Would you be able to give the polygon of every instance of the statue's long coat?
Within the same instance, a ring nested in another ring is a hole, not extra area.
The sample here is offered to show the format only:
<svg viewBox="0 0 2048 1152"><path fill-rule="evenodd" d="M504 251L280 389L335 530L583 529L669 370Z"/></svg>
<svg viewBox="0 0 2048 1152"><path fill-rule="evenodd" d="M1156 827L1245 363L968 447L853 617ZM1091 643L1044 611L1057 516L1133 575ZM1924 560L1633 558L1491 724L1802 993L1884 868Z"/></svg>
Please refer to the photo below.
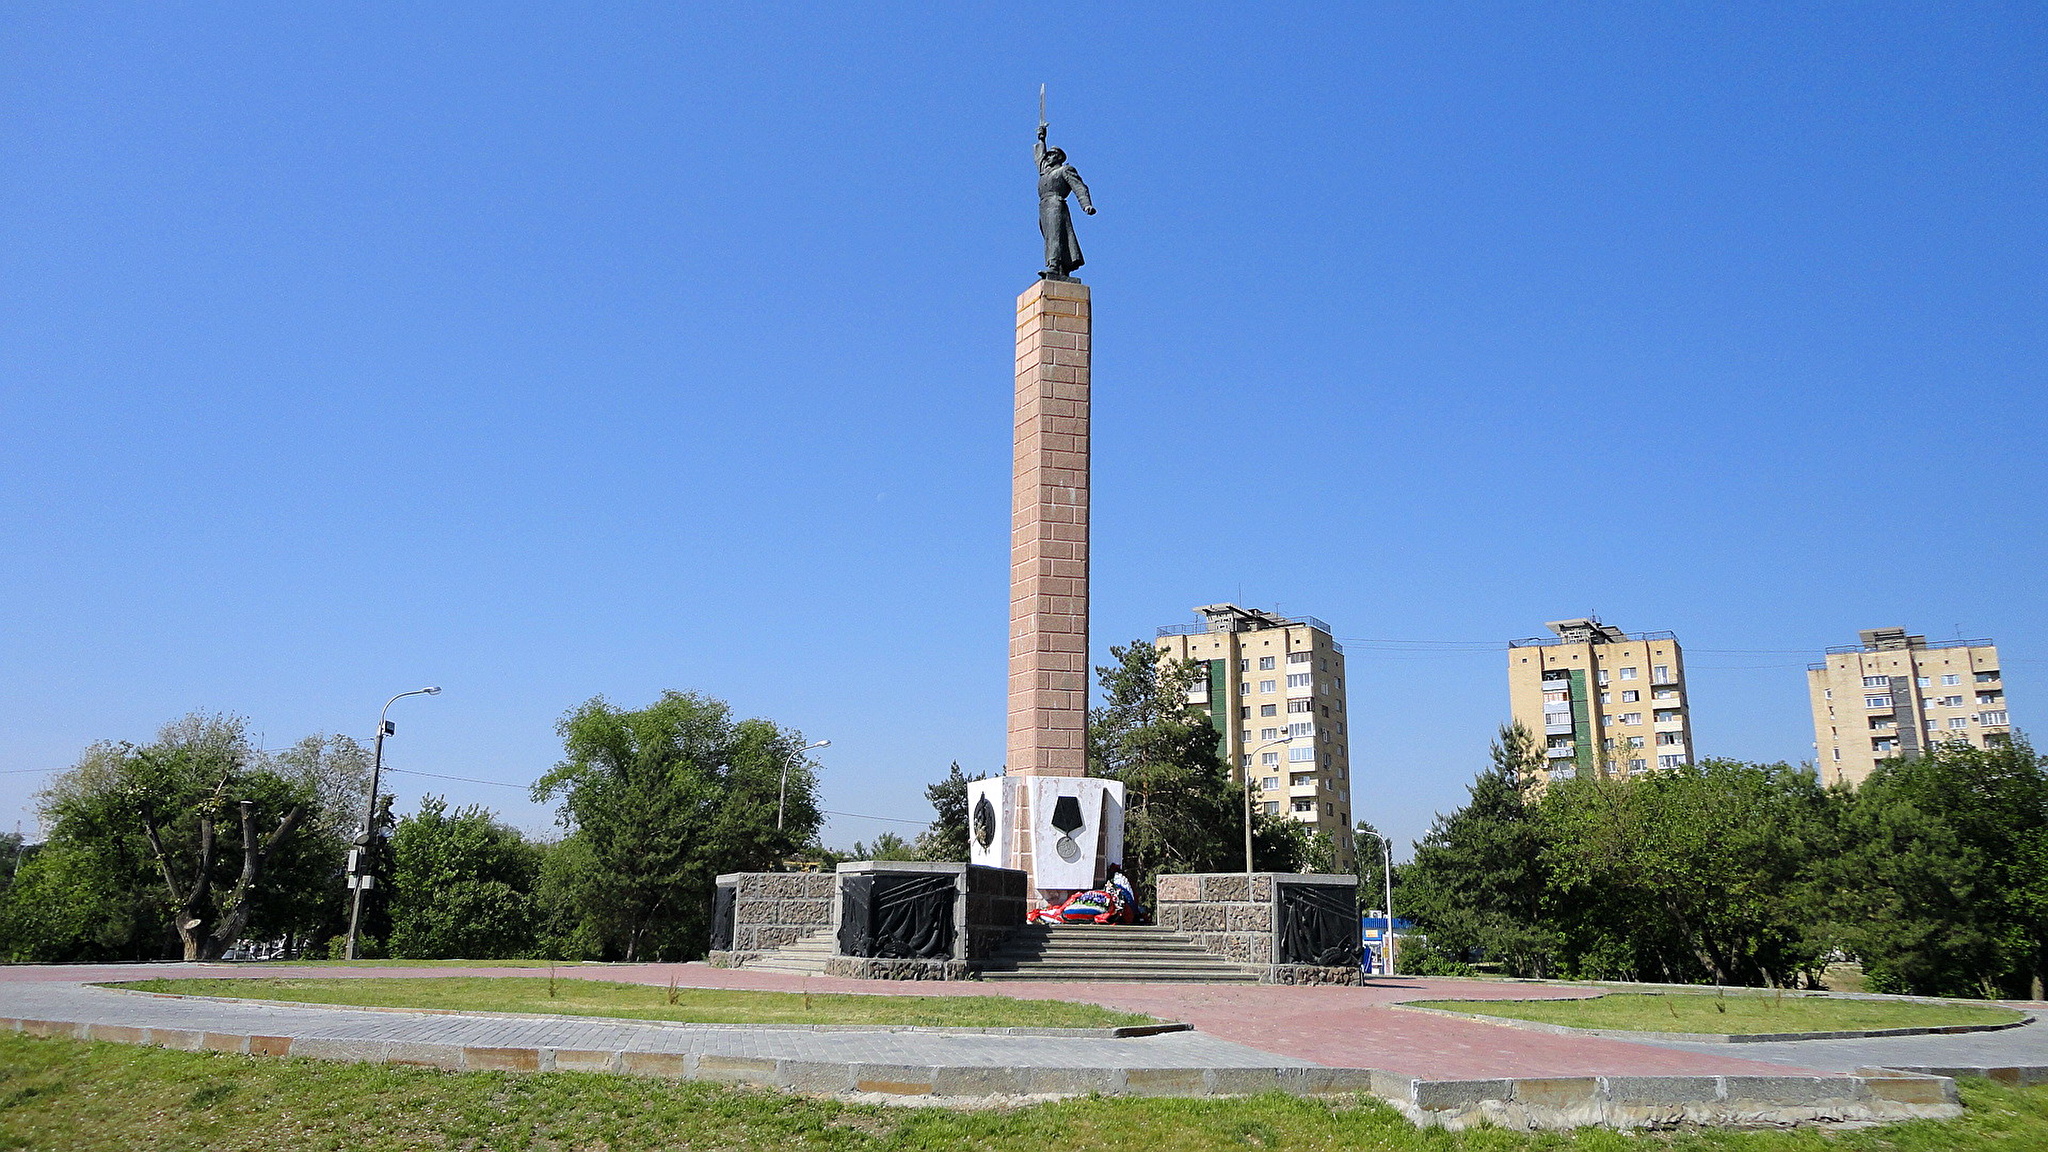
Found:
<svg viewBox="0 0 2048 1152"><path fill-rule="evenodd" d="M1041 144L1037 151L1040 172L1039 183L1039 224L1044 238L1047 269L1063 275L1082 266L1084 261L1066 198L1071 192L1085 209L1093 207L1089 191L1072 165L1049 166L1046 161L1046 150Z"/></svg>

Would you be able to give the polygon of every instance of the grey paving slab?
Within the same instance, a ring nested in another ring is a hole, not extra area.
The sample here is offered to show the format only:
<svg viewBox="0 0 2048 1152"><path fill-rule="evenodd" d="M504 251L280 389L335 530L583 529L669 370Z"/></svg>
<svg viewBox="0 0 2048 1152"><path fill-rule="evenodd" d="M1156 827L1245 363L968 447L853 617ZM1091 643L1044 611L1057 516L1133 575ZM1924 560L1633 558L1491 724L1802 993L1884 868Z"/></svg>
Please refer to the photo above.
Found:
<svg viewBox="0 0 2048 1152"><path fill-rule="evenodd" d="M2021 1027L1993 1032L1832 1040L1769 1042L1741 1045L1742 1056L1846 1073L1860 1067L2048 1067L2048 1022L2038 1021ZM1684 1042L1645 1042L1661 1047L1700 1052L1729 1051L1725 1045Z"/></svg>

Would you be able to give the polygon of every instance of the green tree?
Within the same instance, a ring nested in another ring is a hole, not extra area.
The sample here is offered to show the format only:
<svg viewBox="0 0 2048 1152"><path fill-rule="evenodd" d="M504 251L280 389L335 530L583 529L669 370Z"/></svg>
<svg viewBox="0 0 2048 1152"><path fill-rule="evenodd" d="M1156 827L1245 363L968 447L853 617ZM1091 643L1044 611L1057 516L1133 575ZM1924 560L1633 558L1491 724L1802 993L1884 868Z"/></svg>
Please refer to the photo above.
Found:
<svg viewBox="0 0 2048 1152"><path fill-rule="evenodd" d="M1538 810L1545 838L1542 848L1576 974L1726 984L1793 986L1816 979L1823 950L1807 926L1811 869L1834 843L1826 798L1811 769L1712 760L1635 776L1594 775L1552 782Z"/></svg>
<svg viewBox="0 0 2048 1152"><path fill-rule="evenodd" d="M925 794L937 817L925 832L920 834L915 845L917 858L931 861L966 862L970 857L968 784L985 778L985 774L967 776L955 760L944 778L927 787Z"/></svg>
<svg viewBox="0 0 2048 1152"><path fill-rule="evenodd" d="M1841 852L1826 862L1826 889L1832 894L1833 925L1843 946L1862 960L1875 989L1927 995L2025 997L2038 993L2048 973L2048 769L2048 763L2022 738L2007 745L1980 749L1963 741L1939 742L1918 758L1886 761L1848 798Z"/></svg>
<svg viewBox="0 0 2048 1152"><path fill-rule="evenodd" d="M390 954L398 957L490 959L530 955L537 942L538 916L534 895L540 869L541 851L481 806L471 805L450 813L443 797L425 797L418 812L399 821L391 840L395 868L392 876Z"/></svg>
<svg viewBox="0 0 2048 1152"><path fill-rule="evenodd" d="M556 926L550 937L626 959L698 957L706 948L715 877L722 872L770 870L814 839L822 818L816 807L814 777L801 763L789 768L785 826L776 827L778 781L805 742L801 734L761 719L734 721L728 705L700 694L669 691L647 708L626 711L595 697L559 721L566 758L533 787L536 800L556 799L573 848L547 882L552 908L575 919L573 927Z"/></svg>
<svg viewBox="0 0 2048 1152"><path fill-rule="evenodd" d="M1119 781L1125 785L1125 867L1148 887L1159 873L1241 870L1246 799L1222 756L1217 730L1205 715L1187 705L1186 695L1199 673L1199 665L1185 661L1162 661L1155 646L1141 639L1110 649L1113 663L1096 668L1102 704L1090 710L1088 732L1090 773ZM1254 819L1254 866L1262 871L1299 872L1317 847L1299 823L1284 815L1258 814Z"/></svg>
<svg viewBox="0 0 2048 1152"><path fill-rule="evenodd" d="M1397 912L1415 921L1439 950L1459 955L1474 951L1500 963L1511 975L1542 977L1552 974L1560 941L1548 917L1546 903L1549 875L1542 852L1544 841L1530 792L1543 758L1534 738L1520 723L1503 727L1491 749L1491 764L1470 784L1468 804L1448 815L1439 815L1416 849L1413 863L1398 870Z"/></svg>
<svg viewBox="0 0 2048 1152"><path fill-rule="evenodd" d="M878 834L871 843L854 842L849 860L909 861L926 859L914 845L893 832L884 831Z"/></svg>
<svg viewBox="0 0 2048 1152"><path fill-rule="evenodd" d="M0 921L20 926L42 921L55 932L42 942L13 937L12 949L56 960L76 957L49 953L71 947L87 952L145 956L161 954L160 941L173 934L185 959L214 959L238 939L285 936L338 902L341 840L334 813L321 804L318 783L300 764L267 757L253 748L240 716L194 714L165 726L150 746L98 743L41 796L41 808L50 836L43 864L8 896ZM66 933L61 925L93 921L88 933ZM33 899L47 902L33 911L22 906Z"/></svg>

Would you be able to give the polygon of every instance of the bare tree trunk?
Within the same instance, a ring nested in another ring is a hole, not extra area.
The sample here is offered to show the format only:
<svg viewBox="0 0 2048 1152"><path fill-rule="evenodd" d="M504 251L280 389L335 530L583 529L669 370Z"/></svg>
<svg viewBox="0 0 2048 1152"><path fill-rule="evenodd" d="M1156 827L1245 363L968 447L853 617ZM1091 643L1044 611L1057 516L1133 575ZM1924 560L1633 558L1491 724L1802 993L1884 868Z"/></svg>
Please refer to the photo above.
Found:
<svg viewBox="0 0 2048 1152"><path fill-rule="evenodd" d="M243 866L235 886L227 896L225 912L205 942L206 959L216 959L241 935L247 924L251 910L253 893L269 856L276 846L289 836L303 815L303 806L296 805L287 812L273 831L259 843L256 834L253 802L241 800L239 807L243 852Z"/></svg>

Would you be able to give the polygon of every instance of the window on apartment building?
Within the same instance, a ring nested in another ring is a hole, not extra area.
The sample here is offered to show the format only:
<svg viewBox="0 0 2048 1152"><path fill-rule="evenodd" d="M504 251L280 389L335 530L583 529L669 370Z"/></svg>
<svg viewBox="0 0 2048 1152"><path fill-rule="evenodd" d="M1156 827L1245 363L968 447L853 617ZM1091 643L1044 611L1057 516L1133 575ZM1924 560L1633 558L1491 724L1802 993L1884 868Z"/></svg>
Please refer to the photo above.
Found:
<svg viewBox="0 0 2048 1152"><path fill-rule="evenodd" d="M1324 717L1328 717L1330 714L1330 707L1327 705L1322 705L1320 709L1321 713Z"/></svg>
<svg viewBox="0 0 2048 1152"><path fill-rule="evenodd" d="M1288 749L1288 761L1293 762L1313 762L1316 754L1314 746L1301 746Z"/></svg>
<svg viewBox="0 0 2048 1152"><path fill-rule="evenodd" d="M1247 720L1251 718L1251 706L1244 705L1239 708L1240 720Z"/></svg>
<svg viewBox="0 0 2048 1152"><path fill-rule="evenodd" d="M1869 718L1868 726L1872 730L1882 730L1894 728L1896 723L1893 718L1888 716L1874 716Z"/></svg>
<svg viewBox="0 0 2048 1152"><path fill-rule="evenodd" d="M1252 685L1250 681L1240 681L1240 695L1248 695L1251 693Z"/></svg>
<svg viewBox="0 0 2048 1152"><path fill-rule="evenodd" d="M1879 738L1872 741L1872 745L1873 751L1886 752L1896 749L1896 740L1889 738Z"/></svg>
<svg viewBox="0 0 2048 1152"><path fill-rule="evenodd" d="M1612 726L1616 721L1616 717L1612 714L1604 714L1601 719L1602 727Z"/></svg>
<svg viewBox="0 0 2048 1152"><path fill-rule="evenodd" d="M1542 700L1547 703L1563 703L1569 701L1569 692L1562 690L1550 690L1542 692Z"/></svg>
<svg viewBox="0 0 2048 1152"><path fill-rule="evenodd" d="M1893 706L1892 698L1888 695L1878 696L1865 696L1865 703L1867 708L1888 708Z"/></svg>
<svg viewBox="0 0 2048 1152"><path fill-rule="evenodd" d="M1641 748L1645 746L1644 738L1640 736L1631 736L1627 738L1627 747L1632 748Z"/></svg>
<svg viewBox="0 0 2048 1152"><path fill-rule="evenodd" d="M1683 743L1682 733L1673 732L1663 732L1657 734L1657 742L1661 745L1674 745Z"/></svg>
<svg viewBox="0 0 2048 1152"><path fill-rule="evenodd" d="M1260 715L1263 717L1275 716L1277 713L1277 705L1273 704L1265 704L1260 706Z"/></svg>
<svg viewBox="0 0 2048 1152"><path fill-rule="evenodd" d="M1279 729L1275 727L1268 727L1260 729L1259 738L1262 740L1267 740L1276 739L1279 735Z"/></svg>
<svg viewBox="0 0 2048 1152"><path fill-rule="evenodd" d="M1293 773L1289 778L1291 786L1298 787L1313 786L1316 782L1316 778L1312 773Z"/></svg>
<svg viewBox="0 0 2048 1152"><path fill-rule="evenodd" d="M1838 763L1841 759L1841 752L1839 747L1832 748L1832 759Z"/></svg>
<svg viewBox="0 0 2048 1152"><path fill-rule="evenodd" d="M1628 760L1629 771L1634 772L1640 772L1646 770L1648 766L1647 760L1642 758Z"/></svg>
<svg viewBox="0 0 2048 1152"><path fill-rule="evenodd" d="M1341 736L1346 734L1346 725L1342 722L1336 722L1335 726L1337 734Z"/></svg>
<svg viewBox="0 0 2048 1152"><path fill-rule="evenodd" d="M1631 666L1625 666L1618 670L1619 679L1624 680L1633 680L1637 678L1638 668Z"/></svg>
<svg viewBox="0 0 2048 1152"><path fill-rule="evenodd" d="M1889 687L1889 678L1882 676L1866 676L1861 679L1864 688L1882 688Z"/></svg>
<svg viewBox="0 0 2048 1152"><path fill-rule="evenodd" d="M1261 788L1269 791L1278 789L1280 785L1280 778L1276 776L1262 778L1260 786Z"/></svg>
<svg viewBox="0 0 2048 1152"><path fill-rule="evenodd" d="M1241 731L1241 740L1246 743L1253 741L1253 732L1248 728Z"/></svg>
<svg viewBox="0 0 2048 1152"><path fill-rule="evenodd" d="M1275 667L1275 657L1271 656L1263 656L1258 658L1258 667L1260 671L1273 670Z"/></svg>
<svg viewBox="0 0 2048 1152"><path fill-rule="evenodd" d="M1823 689L1823 698L1826 700L1832 700L1833 698L1831 689Z"/></svg>
<svg viewBox="0 0 2048 1152"><path fill-rule="evenodd" d="M1273 693L1276 689L1276 682L1273 680L1262 680L1258 682L1258 691L1262 694L1268 694Z"/></svg>
<svg viewBox="0 0 2048 1152"><path fill-rule="evenodd" d="M1988 670L1975 673L1975 683L1986 683L1995 682L2000 679L2000 673L1996 670Z"/></svg>
<svg viewBox="0 0 2048 1152"><path fill-rule="evenodd" d="M1941 706L1946 707L1962 707L1964 702L1964 697L1960 695L1951 695L1940 699L1937 703Z"/></svg>
<svg viewBox="0 0 2048 1152"><path fill-rule="evenodd" d="M1279 762L1279 753L1275 752L1265 752L1260 754L1260 762L1262 767L1271 767L1276 766Z"/></svg>
<svg viewBox="0 0 2048 1152"><path fill-rule="evenodd" d="M1920 688L1932 687L1932 681L1930 677L1920 676L1915 679L1916 686Z"/></svg>
<svg viewBox="0 0 2048 1152"><path fill-rule="evenodd" d="M1308 651L1297 651L1289 653L1287 661L1291 664L1308 664L1313 658L1313 654Z"/></svg>
<svg viewBox="0 0 2048 1152"><path fill-rule="evenodd" d="M1617 743L1614 738L1605 738L1602 742L1603 750L1611 752L1616 749Z"/></svg>
<svg viewBox="0 0 2048 1152"><path fill-rule="evenodd" d="M2003 692L1995 690L1976 693L1976 701L1979 705L1992 704L2002 702L2003 698Z"/></svg>
<svg viewBox="0 0 2048 1152"><path fill-rule="evenodd" d="M1264 803L1263 810L1267 815L1277 815L1280 811L1280 801L1268 801Z"/></svg>
<svg viewBox="0 0 2048 1152"><path fill-rule="evenodd" d="M1344 687L1343 677L1333 677L1332 682L1334 690L1338 691L1342 691Z"/></svg>
<svg viewBox="0 0 2048 1152"><path fill-rule="evenodd" d="M1612 694L1606 691L1598 692L1598 702L1603 705L1612 704Z"/></svg>
<svg viewBox="0 0 2048 1152"><path fill-rule="evenodd" d="M1658 757L1659 767L1669 769L1683 766L1684 758L1682 754L1663 754Z"/></svg>
<svg viewBox="0 0 2048 1152"><path fill-rule="evenodd" d="M1317 810L1315 801L1311 799L1297 799L1292 802L1292 810L1297 813L1313 813ZM1395 941L1397 946L1399 941L1398 933Z"/></svg>
<svg viewBox="0 0 2048 1152"><path fill-rule="evenodd" d="M1312 684L1313 673L1292 673L1286 677L1288 688L1307 687Z"/></svg>
<svg viewBox="0 0 2048 1152"><path fill-rule="evenodd" d="M1624 703L1631 703L1640 701L1640 692L1637 690L1624 690L1621 695L1621 701Z"/></svg>
<svg viewBox="0 0 2048 1152"><path fill-rule="evenodd" d="M1652 700L1673 700L1679 698L1679 692L1675 689L1666 688L1664 689L1653 689L1652 694Z"/></svg>
<svg viewBox="0 0 2048 1152"><path fill-rule="evenodd" d="M1241 673L1250 671L1250 663L1249 659L1240 659L1238 662L1239 666L1238 670Z"/></svg>
<svg viewBox="0 0 2048 1152"><path fill-rule="evenodd" d="M1316 704L1310 699L1296 699L1288 702L1287 709L1289 713L1313 713Z"/></svg>
<svg viewBox="0 0 2048 1152"><path fill-rule="evenodd" d="M1573 741L1572 737L1567 735L1552 735L1547 738L1547 747L1554 749L1565 748L1571 748Z"/></svg>
<svg viewBox="0 0 2048 1152"><path fill-rule="evenodd" d="M1620 722L1625 725L1640 725L1642 722L1642 713L1638 712L1630 712L1622 715Z"/></svg>
<svg viewBox="0 0 2048 1152"><path fill-rule="evenodd" d="M1600 685L1606 685L1609 681L1609 672L1605 669L1599 669L1596 674L1596 682Z"/></svg>
<svg viewBox="0 0 2048 1152"><path fill-rule="evenodd" d="M1655 665L1653 669L1653 681L1660 683L1670 682L1673 678L1668 665Z"/></svg>
<svg viewBox="0 0 2048 1152"><path fill-rule="evenodd" d="M2005 710L1985 711L1977 716L1978 724L1989 726L2004 726L2008 724L2008 712Z"/></svg>
<svg viewBox="0 0 2048 1152"><path fill-rule="evenodd" d="M1959 674L1943 674L1940 679L1940 683L1944 686L1955 686L1960 684L1961 678Z"/></svg>
<svg viewBox="0 0 2048 1152"><path fill-rule="evenodd" d="M1310 722L1290 724L1287 729L1288 736L1292 738L1311 737L1314 733L1314 724Z"/></svg>

